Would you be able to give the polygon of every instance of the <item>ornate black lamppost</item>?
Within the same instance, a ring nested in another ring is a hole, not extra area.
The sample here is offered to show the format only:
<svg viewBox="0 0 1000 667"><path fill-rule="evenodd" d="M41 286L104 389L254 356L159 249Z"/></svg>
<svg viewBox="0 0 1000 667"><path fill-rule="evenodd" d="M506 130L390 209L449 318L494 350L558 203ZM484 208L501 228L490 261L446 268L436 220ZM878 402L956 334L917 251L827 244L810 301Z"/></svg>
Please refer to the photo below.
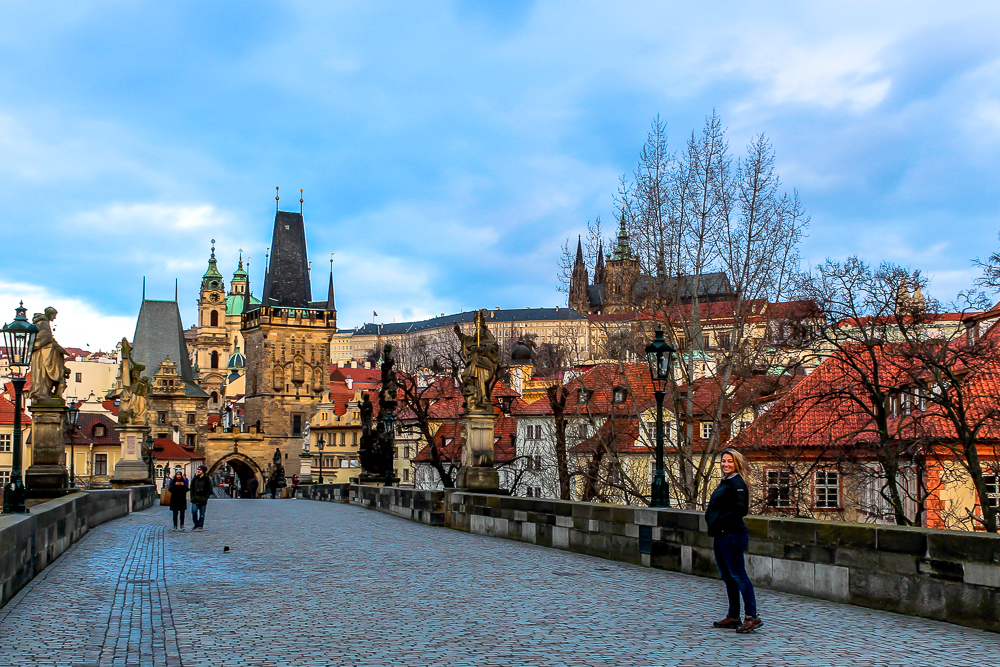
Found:
<svg viewBox="0 0 1000 667"><path fill-rule="evenodd" d="M654 394L657 404L656 435L656 463L649 507L670 507L669 490L669 485L666 479L664 469L664 444L663 405L667 385L670 380L670 372L673 356L677 350L665 341L662 328L658 328L653 341L646 346L645 350L650 370L651 379L654 386Z"/></svg>
<svg viewBox="0 0 1000 667"><path fill-rule="evenodd" d="M317 449L319 453L319 479L318 484L324 484L323 475L323 452L325 447L325 443L324 439L322 435L320 435L317 442Z"/></svg>
<svg viewBox="0 0 1000 667"><path fill-rule="evenodd" d="M67 429L70 441L70 461L69 484L69 489L75 489L75 436L78 424L79 413L79 409L76 404L76 398L72 397L68 399L69 405L67 412Z"/></svg>
<svg viewBox="0 0 1000 667"><path fill-rule="evenodd" d="M155 480L154 467L156 458L154 452L154 442L150 433L147 433L145 441L145 450L144 454L148 464L148 472L150 480L155 484Z"/></svg>
<svg viewBox="0 0 1000 667"><path fill-rule="evenodd" d="M22 458L21 425L23 397L23 389L26 382L25 373L30 366L31 355L38 328L26 320L26 310L22 303L16 310L15 320L3 327L4 343L8 356L11 379L15 392L12 468L10 481L4 488L3 513L24 513L28 511L25 506L25 489L22 478Z"/></svg>

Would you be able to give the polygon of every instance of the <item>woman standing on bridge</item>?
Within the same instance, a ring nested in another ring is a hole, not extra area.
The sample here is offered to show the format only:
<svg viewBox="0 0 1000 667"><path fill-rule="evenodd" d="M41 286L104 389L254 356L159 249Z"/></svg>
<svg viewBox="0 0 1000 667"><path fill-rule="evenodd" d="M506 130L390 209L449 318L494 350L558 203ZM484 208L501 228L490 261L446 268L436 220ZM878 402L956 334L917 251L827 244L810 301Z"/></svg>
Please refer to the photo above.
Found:
<svg viewBox="0 0 1000 667"><path fill-rule="evenodd" d="M181 470L177 469L169 487L171 496L170 501L170 506L173 516L173 530L179 530L184 531L184 521L187 508L187 497L189 486Z"/></svg>
<svg viewBox="0 0 1000 667"><path fill-rule="evenodd" d="M706 513L706 519L709 535L714 536L714 553L721 576L726 585L729 605L728 613L725 619L712 623L716 627L730 629L735 628L737 633L750 633L764 624L757 615L754 588L745 568L745 552L748 546L748 531L742 518L748 514L749 500L748 488L743 476L746 468L746 461L742 454L732 449L724 449L720 461L722 479L712 495ZM746 616L742 624L740 620L740 598L742 594Z"/></svg>

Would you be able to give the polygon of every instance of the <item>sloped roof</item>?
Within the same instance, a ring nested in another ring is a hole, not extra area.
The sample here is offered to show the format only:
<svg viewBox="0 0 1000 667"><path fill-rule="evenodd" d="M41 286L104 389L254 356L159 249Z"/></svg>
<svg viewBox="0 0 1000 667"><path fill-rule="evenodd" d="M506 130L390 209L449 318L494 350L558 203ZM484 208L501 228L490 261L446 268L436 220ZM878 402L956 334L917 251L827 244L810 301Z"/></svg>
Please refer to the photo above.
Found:
<svg viewBox="0 0 1000 667"><path fill-rule="evenodd" d="M15 409L13 402L5 396L0 396L0 424L5 425L14 425ZM22 426L27 426L31 424L31 420L27 413L22 410ZM13 397L13 389L11 389L11 394ZM23 396L27 397L27 391Z"/></svg>
<svg viewBox="0 0 1000 667"><path fill-rule="evenodd" d="M205 460L205 457L198 454L192 450L181 445L168 438L156 438L153 443L154 447L154 454L159 461L196 460Z"/></svg>
<svg viewBox="0 0 1000 667"><path fill-rule="evenodd" d="M494 455L496 464L503 464L511 462L516 456L516 444L517 420L512 417L499 416L494 423ZM461 460L463 433L462 423L449 422L442 425L434 436L435 442L444 461L457 463ZM425 446L410 460L416 463L427 463L431 461L430 446Z"/></svg>
<svg viewBox="0 0 1000 667"><path fill-rule="evenodd" d="M442 316L420 321L410 322L377 324L369 323L357 329L354 335L396 335L446 327L456 324L473 323L477 311L467 311L455 314ZM556 321L571 321L587 319L575 309L558 307L553 308L497 309L488 311L487 327L492 324L545 320Z"/></svg>
<svg viewBox="0 0 1000 667"><path fill-rule="evenodd" d="M303 216L298 212L276 211L271 246L271 252L264 287L263 305L270 307L308 308L312 299L310 282L308 272L308 261Z"/></svg>
<svg viewBox="0 0 1000 667"><path fill-rule="evenodd" d="M133 357L135 361L146 366L144 374L152 380L160 365L168 356L177 366L178 371L185 383L185 396L203 398L207 398L208 394L194 383L194 377L184 338L184 331L178 306L175 301L157 301L144 299L140 311L133 341Z"/></svg>

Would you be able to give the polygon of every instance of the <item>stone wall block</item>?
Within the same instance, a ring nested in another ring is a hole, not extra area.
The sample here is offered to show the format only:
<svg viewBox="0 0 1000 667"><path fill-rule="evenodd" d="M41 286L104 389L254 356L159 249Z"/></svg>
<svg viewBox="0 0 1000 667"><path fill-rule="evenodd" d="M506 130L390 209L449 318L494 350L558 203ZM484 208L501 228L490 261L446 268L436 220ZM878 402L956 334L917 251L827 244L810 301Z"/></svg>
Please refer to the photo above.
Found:
<svg viewBox="0 0 1000 667"><path fill-rule="evenodd" d="M907 554L920 557L927 555L927 539L929 532L923 529L907 527L887 526L880 526L876 529L877 537L876 550Z"/></svg>
<svg viewBox="0 0 1000 667"><path fill-rule="evenodd" d="M797 594L814 595L815 587L815 567L813 563L774 558L772 562L772 584L774 589Z"/></svg>
<svg viewBox="0 0 1000 667"><path fill-rule="evenodd" d="M636 508L634 511L634 522L639 525L657 526L659 513L655 510L643 508Z"/></svg>
<svg viewBox="0 0 1000 667"><path fill-rule="evenodd" d="M768 535L768 520L766 517L752 516L744 517L744 522L747 527L750 538L760 540L766 540Z"/></svg>
<svg viewBox="0 0 1000 667"><path fill-rule="evenodd" d="M815 544L816 522L802 519L769 519L768 539L788 544L810 545Z"/></svg>
<svg viewBox="0 0 1000 667"><path fill-rule="evenodd" d="M1000 590L1000 565L986 565L981 563L967 562L964 565L964 581L969 584L992 587Z"/></svg>
<svg viewBox="0 0 1000 667"><path fill-rule="evenodd" d="M877 529L874 525L829 521L820 521L816 527L815 536L817 545L829 547L843 547L872 550L876 548L877 540Z"/></svg>
<svg viewBox="0 0 1000 667"><path fill-rule="evenodd" d="M748 574L755 585L765 588L772 588L772 558L767 556L751 555L747 555L746 560Z"/></svg>
<svg viewBox="0 0 1000 667"><path fill-rule="evenodd" d="M570 528L559 526L554 526L552 529L552 539L551 546L555 548L564 549L569 549L570 543Z"/></svg>
<svg viewBox="0 0 1000 667"><path fill-rule="evenodd" d="M984 533L971 533L956 531L936 531L927 535L928 556L933 559L960 561L969 561L987 564L1000 564L1000 535L992 535Z"/></svg>
<svg viewBox="0 0 1000 667"><path fill-rule="evenodd" d="M816 563L814 569L814 596L838 602L849 602L850 596L850 588L849 584L850 572L849 568Z"/></svg>

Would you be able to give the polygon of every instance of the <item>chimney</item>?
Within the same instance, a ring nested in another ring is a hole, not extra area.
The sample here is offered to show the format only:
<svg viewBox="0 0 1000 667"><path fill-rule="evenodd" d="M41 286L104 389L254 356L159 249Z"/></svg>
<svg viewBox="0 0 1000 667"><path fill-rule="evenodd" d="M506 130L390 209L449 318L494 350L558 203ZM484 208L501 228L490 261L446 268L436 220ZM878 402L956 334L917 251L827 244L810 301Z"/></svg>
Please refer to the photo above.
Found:
<svg viewBox="0 0 1000 667"><path fill-rule="evenodd" d="M349 376L345 378L345 382L346 386L349 390L353 390L353 378Z"/></svg>

